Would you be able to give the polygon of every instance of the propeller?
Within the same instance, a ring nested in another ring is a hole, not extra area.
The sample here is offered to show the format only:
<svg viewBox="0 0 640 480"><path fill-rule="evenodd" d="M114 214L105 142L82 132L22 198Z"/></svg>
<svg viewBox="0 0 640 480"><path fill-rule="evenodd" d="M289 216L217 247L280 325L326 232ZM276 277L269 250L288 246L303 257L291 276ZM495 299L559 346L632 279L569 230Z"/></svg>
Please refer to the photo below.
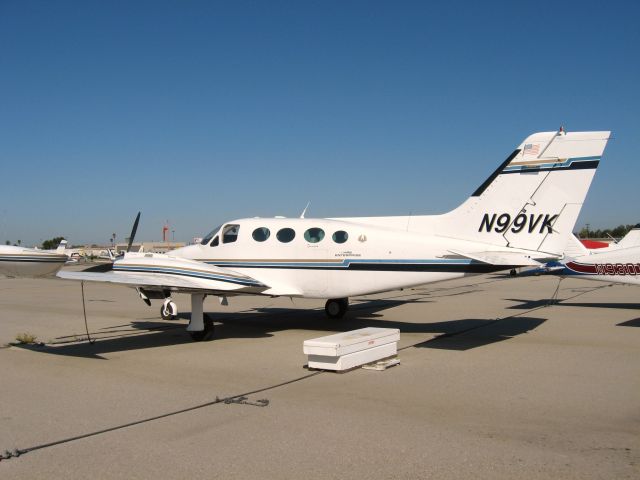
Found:
<svg viewBox="0 0 640 480"><path fill-rule="evenodd" d="M90 267L84 270L86 272L95 272L102 273L110 271L113 269L113 262L119 258L122 258L119 256L115 258L109 249L109 255L111 262L107 264L101 264ZM134 222L127 247L126 252L130 251L136 234L141 214L139 211Z"/></svg>
<svg viewBox="0 0 640 480"><path fill-rule="evenodd" d="M137 231L139 220L140 220L141 212L139 211L135 219L129 239L128 245L126 251L126 252L130 252L135 236Z"/></svg>

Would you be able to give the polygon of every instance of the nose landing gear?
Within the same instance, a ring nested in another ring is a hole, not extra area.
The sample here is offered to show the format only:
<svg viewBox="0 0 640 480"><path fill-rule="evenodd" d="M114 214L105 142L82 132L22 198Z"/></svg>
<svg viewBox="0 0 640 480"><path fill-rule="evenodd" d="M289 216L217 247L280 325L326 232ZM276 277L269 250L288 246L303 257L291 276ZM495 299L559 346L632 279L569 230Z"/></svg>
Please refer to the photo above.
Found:
<svg viewBox="0 0 640 480"><path fill-rule="evenodd" d="M160 312L161 318L165 320L174 320L177 316L178 310L176 304L170 297L166 298L161 307Z"/></svg>

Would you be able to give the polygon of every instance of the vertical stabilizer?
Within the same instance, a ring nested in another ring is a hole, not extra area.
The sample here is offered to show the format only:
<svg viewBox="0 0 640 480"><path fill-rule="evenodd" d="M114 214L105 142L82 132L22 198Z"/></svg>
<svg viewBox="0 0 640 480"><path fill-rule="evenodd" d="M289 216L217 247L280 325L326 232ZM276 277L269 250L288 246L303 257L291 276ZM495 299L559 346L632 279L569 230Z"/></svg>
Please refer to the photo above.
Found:
<svg viewBox="0 0 640 480"><path fill-rule="evenodd" d="M67 241L63 239L58 246L56 250L56 253L60 254L64 254L66 249Z"/></svg>
<svg viewBox="0 0 640 480"><path fill-rule="evenodd" d="M497 246L534 250L555 255L562 254L573 229L610 134L608 131L565 133L562 129L557 132L543 132L530 135L472 195L469 199L456 209L442 216L433 232L438 235L469 240Z"/></svg>
<svg viewBox="0 0 640 480"><path fill-rule="evenodd" d="M618 247L623 248L627 248L640 246L640 228L634 228L628 232L617 244Z"/></svg>

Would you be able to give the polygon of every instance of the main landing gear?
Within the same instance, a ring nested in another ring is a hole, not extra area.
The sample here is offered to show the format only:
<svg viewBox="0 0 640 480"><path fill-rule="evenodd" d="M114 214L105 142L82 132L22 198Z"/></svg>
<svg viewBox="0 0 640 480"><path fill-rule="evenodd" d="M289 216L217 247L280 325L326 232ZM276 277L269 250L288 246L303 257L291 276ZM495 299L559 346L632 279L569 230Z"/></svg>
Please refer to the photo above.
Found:
<svg viewBox="0 0 640 480"><path fill-rule="evenodd" d="M348 309L349 303L348 298L342 298L338 299L330 299L326 301L325 307L325 311L327 316L332 319L338 319L342 318Z"/></svg>
<svg viewBox="0 0 640 480"><path fill-rule="evenodd" d="M191 337L195 341L202 341L208 339L212 336L214 329L214 323L209 317L203 314L203 304L206 294L191 294L191 306L192 304L191 318L187 330ZM161 306L160 313L161 317L165 320L172 320L176 318L178 311L176 303L168 295Z"/></svg>
<svg viewBox="0 0 640 480"><path fill-rule="evenodd" d="M203 303L206 296L205 294L191 294L191 318L187 330L194 341L201 341L209 339L212 335L214 330L214 326L213 322L209 317L205 317L203 313Z"/></svg>

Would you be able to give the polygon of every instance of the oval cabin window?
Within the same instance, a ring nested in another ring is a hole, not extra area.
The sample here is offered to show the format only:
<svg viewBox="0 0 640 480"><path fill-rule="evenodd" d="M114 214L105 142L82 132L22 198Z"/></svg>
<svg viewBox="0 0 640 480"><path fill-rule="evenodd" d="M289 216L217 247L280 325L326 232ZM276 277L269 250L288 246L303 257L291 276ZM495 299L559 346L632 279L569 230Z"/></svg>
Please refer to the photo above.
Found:
<svg viewBox="0 0 640 480"><path fill-rule="evenodd" d="M348 239L348 233L345 231L336 231L332 236L333 241L336 243L340 244L345 243Z"/></svg>
<svg viewBox="0 0 640 480"><path fill-rule="evenodd" d="M270 235L270 231L268 228L264 227L259 227L254 230L252 234L253 239L258 242L262 242L266 241L269 237Z"/></svg>
<svg viewBox="0 0 640 480"><path fill-rule="evenodd" d="M295 232L293 229L289 228L283 228L277 232L276 236L279 241L283 243L288 243L292 241L295 237Z"/></svg>
<svg viewBox="0 0 640 480"><path fill-rule="evenodd" d="M324 238L325 234L323 230L319 228L310 228L304 233L304 237L307 242L312 243L318 243Z"/></svg>

